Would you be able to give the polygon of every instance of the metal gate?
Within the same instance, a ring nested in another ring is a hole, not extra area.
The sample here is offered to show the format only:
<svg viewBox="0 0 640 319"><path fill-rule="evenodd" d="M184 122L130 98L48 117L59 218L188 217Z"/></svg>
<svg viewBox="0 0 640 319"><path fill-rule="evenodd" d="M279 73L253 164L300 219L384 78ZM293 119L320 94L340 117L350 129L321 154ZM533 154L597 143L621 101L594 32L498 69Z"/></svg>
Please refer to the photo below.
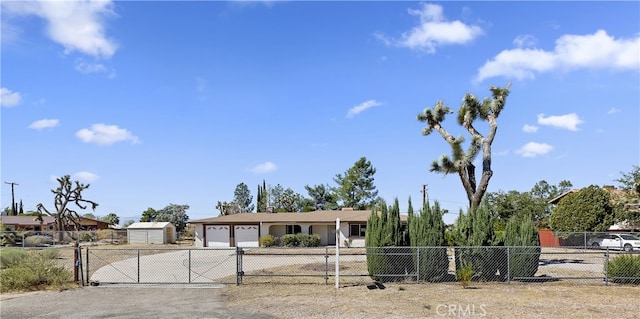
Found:
<svg viewBox="0 0 640 319"><path fill-rule="evenodd" d="M237 267L235 249L153 249L141 248L137 249L113 248L87 248L86 258L84 268L87 283L140 284L201 284L224 283L236 283Z"/></svg>

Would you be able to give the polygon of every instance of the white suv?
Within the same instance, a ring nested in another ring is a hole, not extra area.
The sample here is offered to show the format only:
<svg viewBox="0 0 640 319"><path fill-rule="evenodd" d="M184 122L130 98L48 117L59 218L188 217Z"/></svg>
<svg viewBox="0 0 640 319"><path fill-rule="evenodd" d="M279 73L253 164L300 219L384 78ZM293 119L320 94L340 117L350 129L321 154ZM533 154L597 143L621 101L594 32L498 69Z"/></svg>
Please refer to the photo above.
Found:
<svg viewBox="0 0 640 319"><path fill-rule="evenodd" d="M594 248L611 249L618 249L626 251L640 250L640 238L633 235L627 234L603 234L588 240L588 245Z"/></svg>

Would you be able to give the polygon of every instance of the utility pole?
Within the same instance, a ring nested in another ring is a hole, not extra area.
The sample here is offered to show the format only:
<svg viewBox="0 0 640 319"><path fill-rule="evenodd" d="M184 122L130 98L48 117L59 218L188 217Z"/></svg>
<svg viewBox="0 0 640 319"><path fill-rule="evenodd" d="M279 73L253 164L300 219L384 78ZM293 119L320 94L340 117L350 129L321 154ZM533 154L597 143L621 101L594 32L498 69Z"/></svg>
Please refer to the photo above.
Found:
<svg viewBox="0 0 640 319"><path fill-rule="evenodd" d="M423 187L422 193L423 197L423 208L424 208L426 204L428 199L427 192L427 184L424 184L422 185Z"/></svg>
<svg viewBox="0 0 640 319"><path fill-rule="evenodd" d="M11 185L12 199L12 214L13 216L17 216L17 208L15 204L14 187L16 185L20 185L14 182L5 182L5 184L7 184Z"/></svg>

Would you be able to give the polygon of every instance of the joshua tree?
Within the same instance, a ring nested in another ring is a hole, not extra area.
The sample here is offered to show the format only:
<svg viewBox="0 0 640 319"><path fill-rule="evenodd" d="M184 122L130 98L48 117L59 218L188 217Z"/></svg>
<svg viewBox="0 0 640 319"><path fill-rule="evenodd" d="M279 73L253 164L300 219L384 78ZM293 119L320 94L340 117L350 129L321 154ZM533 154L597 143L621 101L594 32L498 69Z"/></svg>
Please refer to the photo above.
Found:
<svg viewBox="0 0 640 319"><path fill-rule="evenodd" d="M434 107L426 109L416 117L420 122L426 122L427 126L422 131L423 136L430 135L435 129L451 147L452 151L451 157L444 155L437 161L432 162L430 171L446 174L455 173L459 175L467 196L470 208L479 207L493 173L491 166L491 147L497 131L497 119L505 105L510 87L510 82L505 88L490 87L493 97L480 101L470 93L466 94L458 111L457 120L458 124L465 128L471 136L471 141L466 151L463 150L464 137L460 136L456 138L441 126L447 114L454 113L442 101L438 101ZM481 150L482 154L482 172L480 182L476 181L476 168L473 162ZM474 126L474 122L479 119L488 122L489 130L486 136L480 133Z"/></svg>

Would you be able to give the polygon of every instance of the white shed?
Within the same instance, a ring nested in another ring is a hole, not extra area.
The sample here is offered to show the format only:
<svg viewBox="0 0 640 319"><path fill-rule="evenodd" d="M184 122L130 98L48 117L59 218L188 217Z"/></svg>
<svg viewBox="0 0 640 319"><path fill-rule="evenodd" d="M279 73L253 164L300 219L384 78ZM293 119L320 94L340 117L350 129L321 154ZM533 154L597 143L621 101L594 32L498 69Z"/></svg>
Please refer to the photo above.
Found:
<svg viewBox="0 0 640 319"><path fill-rule="evenodd" d="M175 226L169 222L136 222L127 227L128 243L131 244L162 244L175 243L177 238Z"/></svg>

